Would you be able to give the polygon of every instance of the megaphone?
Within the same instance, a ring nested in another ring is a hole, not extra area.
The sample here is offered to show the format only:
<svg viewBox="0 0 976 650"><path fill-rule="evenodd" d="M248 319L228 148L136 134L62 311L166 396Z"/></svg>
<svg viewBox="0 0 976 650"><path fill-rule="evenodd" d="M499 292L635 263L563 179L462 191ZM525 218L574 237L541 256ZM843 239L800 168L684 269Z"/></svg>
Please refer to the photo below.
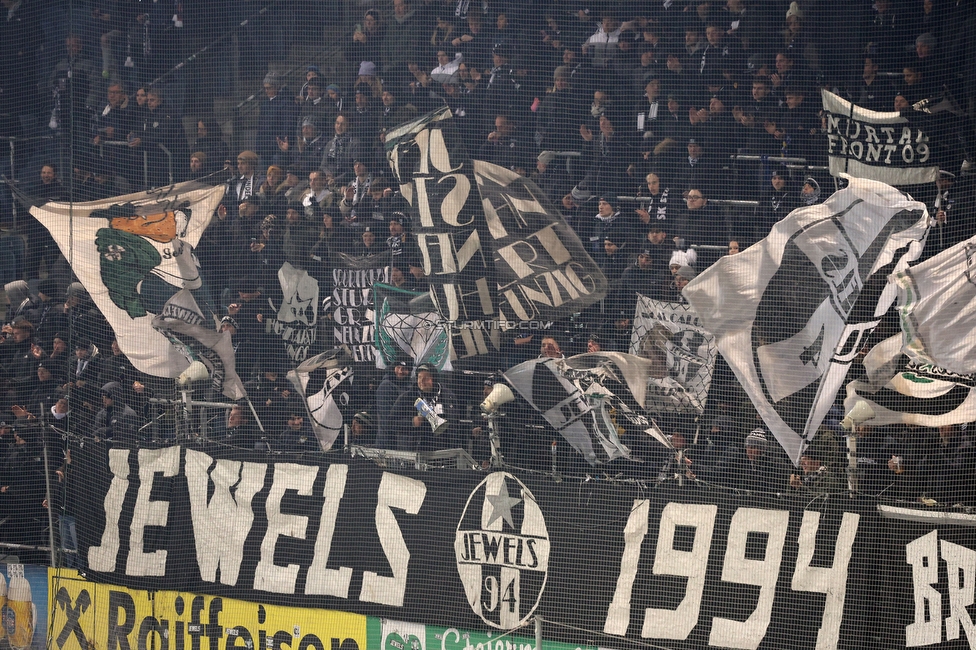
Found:
<svg viewBox="0 0 976 650"><path fill-rule="evenodd" d="M450 423L436 412L433 406L422 398L417 398L415 402L415 407L421 415L425 417L432 427L434 436L439 436L448 428Z"/></svg>
<svg viewBox="0 0 976 650"><path fill-rule="evenodd" d="M512 391L506 384L496 383L489 394L480 405L481 410L486 414L492 414L501 406L509 402L513 401L515 397Z"/></svg>
<svg viewBox="0 0 976 650"><path fill-rule="evenodd" d="M189 367L180 374L177 379L177 384L181 386L186 386L194 381L205 380L209 378L209 372L205 364L198 360L194 360Z"/></svg>
<svg viewBox="0 0 976 650"><path fill-rule="evenodd" d="M857 426L868 420L875 418L875 413L869 404L862 400L857 402L853 408L847 413L840 423L843 428L847 430L852 430Z"/></svg>

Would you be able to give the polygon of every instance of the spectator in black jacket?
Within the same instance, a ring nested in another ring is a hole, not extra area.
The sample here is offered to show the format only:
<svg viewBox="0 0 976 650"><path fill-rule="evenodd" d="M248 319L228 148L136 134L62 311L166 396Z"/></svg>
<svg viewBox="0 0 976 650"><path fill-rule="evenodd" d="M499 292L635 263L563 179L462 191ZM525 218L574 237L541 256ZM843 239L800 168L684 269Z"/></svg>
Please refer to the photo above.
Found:
<svg viewBox="0 0 976 650"><path fill-rule="evenodd" d="M925 495L945 505L953 505L959 503L973 506L976 496L976 447L965 431L958 425L945 425L938 428L939 443L928 460L928 483Z"/></svg>
<svg viewBox="0 0 976 650"><path fill-rule="evenodd" d="M148 156L147 168L149 176L146 180L148 187L159 187L179 179L176 175L182 160L188 160L190 154L187 150L186 140L180 121L172 115L165 104L162 90L154 87L147 94L147 102L148 110L142 123L134 125L134 130L129 139L129 146L141 156Z"/></svg>
<svg viewBox="0 0 976 650"><path fill-rule="evenodd" d="M118 382L110 382L101 387L100 393L102 407L95 417L93 433L96 438L125 443L136 443L139 439L139 428L141 421L137 413L125 403L122 387Z"/></svg>
<svg viewBox="0 0 976 650"><path fill-rule="evenodd" d="M298 108L284 90L284 84L277 74L271 73L264 78L263 86L267 101L262 102L257 127L257 132L255 138L255 151L260 157L264 164L268 165L277 163L278 147L279 143L287 141L294 136L294 128L297 120Z"/></svg>
<svg viewBox="0 0 976 650"><path fill-rule="evenodd" d="M446 385L437 380L437 370L430 364L422 364L417 369L416 384L402 393L395 403L390 416L391 423L397 439L397 449L404 451L430 451L436 449L457 448L458 412L459 405L453 391ZM447 428L439 433L435 432L431 423L416 407L415 402L422 398L435 415L447 421Z"/></svg>
<svg viewBox="0 0 976 650"><path fill-rule="evenodd" d="M397 360L384 377L376 392L375 413L377 417L377 430L375 446L386 449L392 449L396 447L396 437L394 428L390 418L394 406L400 395L412 385L410 378L412 367L412 360L404 354Z"/></svg>

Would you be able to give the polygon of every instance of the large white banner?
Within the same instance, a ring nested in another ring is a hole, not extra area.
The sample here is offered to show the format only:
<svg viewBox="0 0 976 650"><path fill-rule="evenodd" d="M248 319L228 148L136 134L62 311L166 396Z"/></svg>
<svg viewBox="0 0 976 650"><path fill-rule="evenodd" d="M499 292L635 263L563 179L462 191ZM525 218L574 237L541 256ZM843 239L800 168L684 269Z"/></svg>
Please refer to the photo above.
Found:
<svg viewBox="0 0 976 650"><path fill-rule="evenodd" d="M121 349L138 370L154 376L177 377L190 363L172 344L167 337L152 327L153 317L161 313L167 301L184 287L194 292L198 303L205 303L206 288L202 286L193 252L223 195L224 186L212 187L190 182L159 190L131 194L89 203L48 203L31 209L31 213L48 229L77 276L115 332Z"/></svg>
<svg viewBox="0 0 976 650"><path fill-rule="evenodd" d="M965 374L976 373L976 260L976 236L950 248L922 263L896 274L893 279L898 288L898 305L904 337L904 350L914 362L937 366L954 373Z"/></svg>

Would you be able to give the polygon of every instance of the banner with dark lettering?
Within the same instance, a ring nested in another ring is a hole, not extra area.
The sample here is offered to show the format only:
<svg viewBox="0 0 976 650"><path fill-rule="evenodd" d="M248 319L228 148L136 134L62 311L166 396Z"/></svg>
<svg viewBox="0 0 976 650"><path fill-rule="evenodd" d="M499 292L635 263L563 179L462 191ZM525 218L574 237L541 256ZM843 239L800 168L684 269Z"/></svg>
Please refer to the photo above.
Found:
<svg viewBox="0 0 976 650"><path fill-rule="evenodd" d="M830 173L834 176L844 173L855 177L872 179L893 185L921 184L935 181L939 168L934 156L929 138L920 128L897 112L876 112L856 105L827 90L822 90L822 103L825 114L826 142Z"/></svg>
<svg viewBox="0 0 976 650"><path fill-rule="evenodd" d="M473 165L494 257L501 314L504 320L525 321L550 321L567 317L602 299L606 294L608 283L600 268L589 256L574 230L566 223L548 197L530 180L504 167L476 160Z"/></svg>
<svg viewBox="0 0 976 650"><path fill-rule="evenodd" d="M73 456L72 477L86 480L88 510L77 517L88 578L133 589L174 590L279 606L330 609L443 627L503 633L532 625L537 615L546 622L546 638L577 643L581 633L605 647L620 647L624 639L666 647L811 648L866 647L882 622L874 614L889 597L889 586L878 582L880 558L897 557L899 549L888 548L873 503L845 497L810 501L809 495L766 498L665 484L649 492L640 482L554 481L549 477L505 472L390 470L361 459L318 464L292 456L178 446L139 450L88 443ZM199 620L198 632L221 648L228 633L213 613L191 605L187 596L181 621ZM189 628L180 642L171 633L170 650L191 650ZM890 610L910 613L912 600L908 593ZM905 615L882 623L903 631L910 622ZM136 621L118 604L118 623Z"/></svg>
<svg viewBox="0 0 976 650"><path fill-rule="evenodd" d="M645 407L649 412L689 412L700 413L704 411L718 349L713 335L705 329L693 307L688 304L654 300L638 293L629 353L651 360L650 378L648 378Z"/></svg>
<svg viewBox="0 0 976 650"><path fill-rule="evenodd" d="M385 142L388 160L402 196L410 206L411 232L416 236L424 270L429 279L436 306L444 318L452 321L491 320L497 316L497 285L489 243L491 238L476 188L472 164L463 148L459 134L453 126L451 111L446 106L388 131Z"/></svg>
<svg viewBox="0 0 976 650"><path fill-rule="evenodd" d="M333 283L331 299L325 302L325 316L331 320L333 335L332 347L347 346L355 362L375 363L376 349L373 343L374 333L374 305L373 284L378 283L389 283L389 254L381 254L363 258L357 258L340 253L337 257L342 264L333 269Z"/></svg>
<svg viewBox="0 0 976 650"><path fill-rule="evenodd" d="M281 293L281 302L275 315L269 319L272 332L282 339L289 359L296 364L301 363L317 351L316 345L320 299L319 282L305 270L296 268L286 261L277 272Z"/></svg>
<svg viewBox="0 0 976 650"><path fill-rule="evenodd" d="M92 582L76 571L51 569L49 577L52 598L51 617L53 646L60 650L87 650L107 648L117 650L147 650L151 648L184 650L219 646L229 648L274 650L281 648L327 650L367 650L367 617L351 613L282 606L188 593L184 590L138 590ZM47 627L43 625L35 636L40 638L39 650L44 648ZM48 575L44 574L44 588L48 586Z"/></svg>

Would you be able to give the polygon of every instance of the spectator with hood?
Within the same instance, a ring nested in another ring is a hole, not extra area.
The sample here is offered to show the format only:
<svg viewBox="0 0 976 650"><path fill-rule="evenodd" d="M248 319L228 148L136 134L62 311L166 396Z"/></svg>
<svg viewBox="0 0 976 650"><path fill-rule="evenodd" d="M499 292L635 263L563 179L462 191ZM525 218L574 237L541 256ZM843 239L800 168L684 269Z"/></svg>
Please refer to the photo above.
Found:
<svg viewBox="0 0 976 650"><path fill-rule="evenodd" d="M800 202L802 205L809 206L814 205L821 202L821 189L819 183L812 176L805 178L800 194Z"/></svg>
<svg viewBox="0 0 976 650"><path fill-rule="evenodd" d="M117 382L110 382L102 386L100 395L102 407L95 417L93 432L96 438L125 443L138 443L140 419L136 412L125 403L121 384Z"/></svg>
<svg viewBox="0 0 976 650"><path fill-rule="evenodd" d="M385 449L393 449L396 445L396 439L390 416L397 399L412 385L410 378L413 365L412 359L405 354L401 354L390 368L378 387L376 394L375 412L377 416L377 430L375 446Z"/></svg>

